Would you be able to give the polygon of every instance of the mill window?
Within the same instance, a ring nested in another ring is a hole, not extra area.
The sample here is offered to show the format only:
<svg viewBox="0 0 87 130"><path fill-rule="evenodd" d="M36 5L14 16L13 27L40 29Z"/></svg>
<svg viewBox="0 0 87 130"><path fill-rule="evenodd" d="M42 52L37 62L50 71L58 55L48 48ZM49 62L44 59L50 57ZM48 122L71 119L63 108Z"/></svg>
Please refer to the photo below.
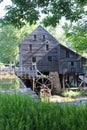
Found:
<svg viewBox="0 0 87 130"><path fill-rule="evenodd" d="M74 62L71 62L71 66L74 67Z"/></svg>
<svg viewBox="0 0 87 130"><path fill-rule="evenodd" d="M36 35L34 35L34 40L36 40Z"/></svg>
<svg viewBox="0 0 87 130"><path fill-rule="evenodd" d="M80 69L82 66L82 62L80 60Z"/></svg>
<svg viewBox="0 0 87 130"><path fill-rule="evenodd" d="M50 50L49 49L49 45L47 43L46 47L46 51Z"/></svg>
<svg viewBox="0 0 87 130"><path fill-rule="evenodd" d="M52 61L52 56L48 56L48 61L52 62L50 61Z"/></svg>
<svg viewBox="0 0 87 130"><path fill-rule="evenodd" d="M30 51L32 51L32 45L30 43L29 48L30 46Z"/></svg>
<svg viewBox="0 0 87 130"><path fill-rule="evenodd" d="M36 62L36 57L32 57L32 62Z"/></svg>
<svg viewBox="0 0 87 130"><path fill-rule="evenodd" d="M45 40L45 35L43 35L43 40Z"/></svg>
<svg viewBox="0 0 87 130"><path fill-rule="evenodd" d="M69 58L69 51L66 51L66 57Z"/></svg>

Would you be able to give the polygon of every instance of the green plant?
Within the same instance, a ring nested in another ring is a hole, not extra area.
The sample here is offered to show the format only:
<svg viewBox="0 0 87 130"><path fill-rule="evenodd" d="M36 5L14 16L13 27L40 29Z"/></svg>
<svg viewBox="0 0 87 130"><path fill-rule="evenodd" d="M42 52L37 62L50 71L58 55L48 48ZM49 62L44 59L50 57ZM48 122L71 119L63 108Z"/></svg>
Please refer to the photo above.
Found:
<svg viewBox="0 0 87 130"><path fill-rule="evenodd" d="M84 91L79 90L73 91L75 90L70 90L68 91L67 89L65 92L64 90L61 94L62 96L67 97L72 97L83 96L87 96L87 90L82 90Z"/></svg>
<svg viewBox="0 0 87 130"><path fill-rule="evenodd" d="M69 90L71 91L63 91L62 94L63 96L68 97L73 97L80 96L80 92L79 91L75 91Z"/></svg>
<svg viewBox="0 0 87 130"><path fill-rule="evenodd" d="M16 94L0 94L0 130L87 130L87 105L82 105L82 104L77 106L75 105L61 105L57 103L49 103L39 102L41 101L36 102L30 99L28 95Z"/></svg>

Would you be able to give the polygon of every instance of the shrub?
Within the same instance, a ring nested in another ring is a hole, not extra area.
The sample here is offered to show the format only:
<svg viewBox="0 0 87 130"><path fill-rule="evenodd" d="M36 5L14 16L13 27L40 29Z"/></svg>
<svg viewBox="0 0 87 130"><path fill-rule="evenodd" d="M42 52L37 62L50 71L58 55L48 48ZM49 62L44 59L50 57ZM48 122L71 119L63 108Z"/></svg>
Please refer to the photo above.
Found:
<svg viewBox="0 0 87 130"><path fill-rule="evenodd" d="M75 91L69 90L71 91L63 91L62 94L63 96L68 97L73 97L80 96L80 94L81 96L80 91Z"/></svg>
<svg viewBox="0 0 87 130"><path fill-rule="evenodd" d="M87 105L77 105L79 106L73 105L61 105L57 103L49 103L39 102L41 101L36 102L30 99L28 95L14 94L15 95L5 94L0 94L0 130L87 130Z"/></svg>

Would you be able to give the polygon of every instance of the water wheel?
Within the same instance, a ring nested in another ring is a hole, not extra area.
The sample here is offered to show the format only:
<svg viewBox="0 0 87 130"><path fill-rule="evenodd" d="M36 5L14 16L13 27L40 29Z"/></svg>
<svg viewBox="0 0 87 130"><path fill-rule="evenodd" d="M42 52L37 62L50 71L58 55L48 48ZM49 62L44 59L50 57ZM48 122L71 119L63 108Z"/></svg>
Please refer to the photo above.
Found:
<svg viewBox="0 0 87 130"><path fill-rule="evenodd" d="M36 79L36 84L35 91L39 94L41 95L39 96L50 96L51 95L51 91L53 87L52 81L47 77L45 76L46 77L41 76L40 77Z"/></svg>

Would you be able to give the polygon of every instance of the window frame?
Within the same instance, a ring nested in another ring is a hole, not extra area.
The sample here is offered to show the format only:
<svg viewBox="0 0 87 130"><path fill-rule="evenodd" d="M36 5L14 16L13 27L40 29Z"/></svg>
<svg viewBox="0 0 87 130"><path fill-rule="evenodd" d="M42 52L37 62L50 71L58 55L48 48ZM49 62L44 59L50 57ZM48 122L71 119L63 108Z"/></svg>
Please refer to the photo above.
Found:
<svg viewBox="0 0 87 130"><path fill-rule="evenodd" d="M51 62L53 61L52 56L48 56L48 61Z"/></svg>
<svg viewBox="0 0 87 130"><path fill-rule="evenodd" d="M46 51L49 51L49 44L46 44Z"/></svg>
<svg viewBox="0 0 87 130"><path fill-rule="evenodd" d="M32 52L32 44L29 44L29 51Z"/></svg>
<svg viewBox="0 0 87 130"><path fill-rule="evenodd" d="M36 40L36 34L34 34L34 40Z"/></svg>
<svg viewBox="0 0 87 130"><path fill-rule="evenodd" d="M71 57L69 55L69 51L66 51L66 58L67 58Z"/></svg>
<svg viewBox="0 0 87 130"><path fill-rule="evenodd" d="M71 67L74 67L74 63L75 62L71 61Z"/></svg>
<svg viewBox="0 0 87 130"><path fill-rule="evenodd" d="M43 39L44 41L46 37L44 36L46 35L43 35Z"/></svg>
<svg viewBox="0 0 87 130"><path fill-rule="evenodd" d="M34 55L32 58L32 62L35 63L36 61L36 57Z"/></svg>

